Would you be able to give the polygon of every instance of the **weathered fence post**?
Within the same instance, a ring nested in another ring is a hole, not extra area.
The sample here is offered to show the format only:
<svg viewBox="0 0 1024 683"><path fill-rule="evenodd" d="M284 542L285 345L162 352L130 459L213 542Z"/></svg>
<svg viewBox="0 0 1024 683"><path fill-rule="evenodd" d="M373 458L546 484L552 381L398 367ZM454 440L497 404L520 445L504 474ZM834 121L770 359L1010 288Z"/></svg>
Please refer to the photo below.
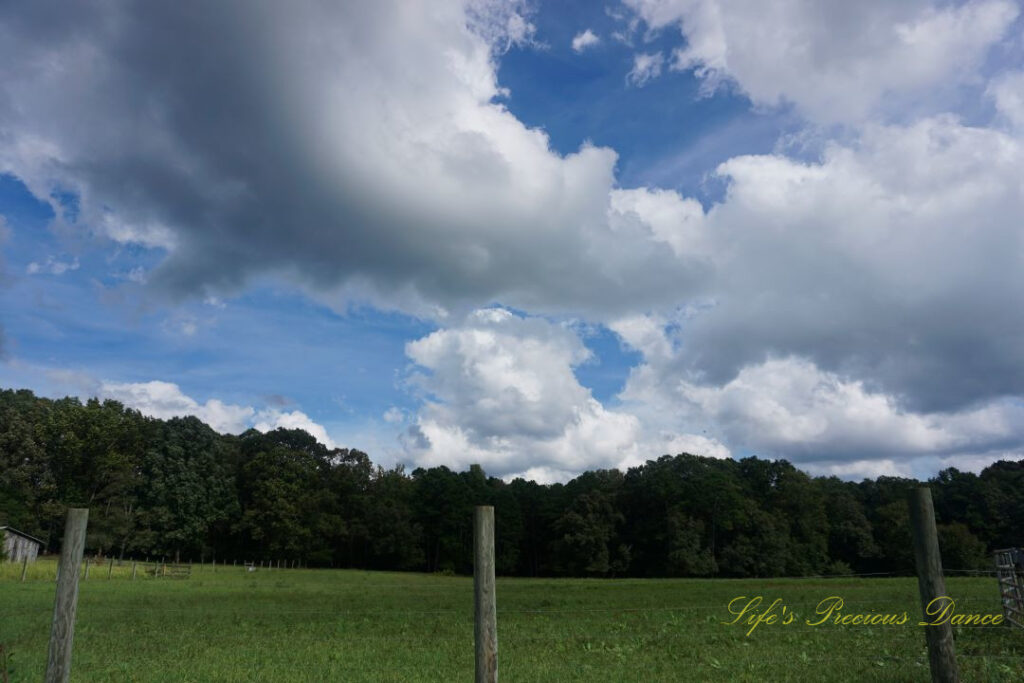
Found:
<svg viewBox="0 0 1024 683"><path fill-rule="evenodd" d="M494 510L492 506L477 506L475 510L474 527L474 593L475 615L475 683L497 683L497 640L496 617L494 540Z"/></svg>
<svg viewBox="0 0 1024 683"><path fill-rule="evenodd" d="M136 578L137 568L137 562L133 560L132 571L131 579L133 582Z"/></svg>
<svg viewBox="0 0 1024 683"><path fill-rule="evenodd" d="M89 578L90 566L90 559L87 557L85 557L85 568L83 580L87 580Z"/></svg>
<svg viewBox="0 0 1024 683"><path fill-rule="evenodd" d="M937 598L946 596L932 497L929 487L918 487L911 491L908 500L915 560L924 621L928 620L929 605ZM954 647L952 629L947 619L941 626L924 626L933 683L958 683L959 679Z"/></svg>
<svg viewBox="0 0 1024 683"><path fill-rule="evenodd" d="M56 590L45 683L67 683L70 678L74 626L77 606L79 568L83 555L88 515L88 509L70 508L67 513L65 531L59 561L59 575Z"/></svg>
<svg viewBox="0 0 1024 683"><path fill-rule="evenodd" d="M111 579L113 566L114 566L114 559L112 556L109 561L108 570L108 580Z"/></svg>
<svg viewBox="0 0 1024 683"><path fill-rule="evenodd" d="M23 558L23 564L21 576L21 582L24 582L26 579L28 559L28 554L26 553Z"/></svg>

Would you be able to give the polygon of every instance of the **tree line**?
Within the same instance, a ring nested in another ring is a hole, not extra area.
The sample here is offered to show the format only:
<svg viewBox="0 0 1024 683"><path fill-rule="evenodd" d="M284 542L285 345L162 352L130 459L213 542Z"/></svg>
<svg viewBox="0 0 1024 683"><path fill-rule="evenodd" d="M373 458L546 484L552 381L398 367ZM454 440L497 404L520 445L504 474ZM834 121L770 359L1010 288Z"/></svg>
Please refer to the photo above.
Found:
<svg viewBox="0 0 1024 683"><path fill-rule="evenodd" d="M41 398L26 390L0 390L0 521L44 540L48 551L58 550L66 506L90 508L87 551L111 556L236 560L300 560L310 566L465 573L472 572L472 509L480 503L495 506L497 573L527 576L745 577L913 571L906 496L916 480L884 476L855 483L832 477L811 477L784 460L709 458L686 454L661 457L629 470L591 470L564 484L544 485L521 479L505 482L474 466L461 473L442 467L412 470L374 466L367 454L355 449L328 449L304 431L287 429L222 436L193 416L164 420L147 417L114 401ZM976 475L948 468L929 480L935 502L944 566L956 569L989 568L992 549L1019 545L1024 524L1024 462L1000 461Z"/></svg>

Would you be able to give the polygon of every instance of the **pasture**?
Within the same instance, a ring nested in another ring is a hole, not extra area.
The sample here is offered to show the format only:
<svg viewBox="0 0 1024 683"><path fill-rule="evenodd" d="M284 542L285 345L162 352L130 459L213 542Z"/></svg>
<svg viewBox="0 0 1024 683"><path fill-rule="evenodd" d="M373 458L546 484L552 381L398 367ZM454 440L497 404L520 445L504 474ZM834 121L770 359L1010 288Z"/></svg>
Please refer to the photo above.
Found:
<svg viewBox="0 0 1024 683"><path fill-rule="evenodd" d="M824 579L642 580L519 579L497 578L500 680L508 681L808 681L831 680L929 681L915 578ZM130 578L130 566L116 568L111 579L102 564L80 586L72 681L470 681L473 676L473 591L470 577L331 570L260 570L249 573L240 568L197 566L189 579ZM6 652L9 681L37 683L44 674L54 590L54 562L45 559L30 567L26 582L20 582L21 565L0 564L0 643ZM1011 681L1024 679L1024 633L1004 627L953 627L963 681ZM748 626L722 624L733 619L726 606L735 597L761 595L769 602L779 597L796 618L789 624L762 624L747 636ZM947 578L947 592L957 601L957 612L1000 613L996 582L992 577ZM843 613L909 613L906 625L806 625L817 604L831 595L844 599Z"/></svg>

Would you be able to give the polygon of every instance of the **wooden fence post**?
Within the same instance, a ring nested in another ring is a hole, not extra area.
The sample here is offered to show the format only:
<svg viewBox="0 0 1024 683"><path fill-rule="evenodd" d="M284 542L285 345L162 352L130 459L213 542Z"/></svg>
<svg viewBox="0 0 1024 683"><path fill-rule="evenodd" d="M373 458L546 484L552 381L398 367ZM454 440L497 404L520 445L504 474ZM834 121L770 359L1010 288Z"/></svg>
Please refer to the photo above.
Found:
<svg viewBox="0 0 1024 683"><path fill-rule="evenodd" d="M477 506L475 510L474 525L474 594L475 616L475 683L497 683L497 640L496 617L494 540L494 510L492 506Z"/></svg>
<svg viewBox="0 0 1024 683"><path fill-rule="evenodd" d="M23 564L21 576L21 582L25 582L26 578L28 559L28 554L26 553L23 558Z"/></svg>
<svg viewBox="0 0 1024 683"><path fill-rule="evenodd" d="M133 560L132 571L131 579L133 582L136 578L137 566L137 562Z"/></svg>
<svg viewBox="0 0 1024 683"><path fill-rule="evenodd" d="M67 683L70 679L73 637L79 584L79 568L83 555L88 515L88 509L70 508L67 513L65 531L59 561L59 575L56 590L45 683Z"/></svg>
<svg viewBox="0 0 1024 683"><path fill-rule="evenodd" d="M108 570L108 580L110 579L112 575L112 571L114 564L114 559L112 556L109 561Z"/></svg>
<svg viewBox="0 0 1024 683"><path fill-rule="evenodd" d="M920 596L924 621L928 621L929 605L937 598L946 596L932 497L929 487L918 487L911 491L908 500L912 535ZM959 679L951 627L947 619L941 626L924 626L929 657L932 683L958 683Z"/></svg>
<svg viewBox="0 0 1024 683"><path fill-rule="evenodd" d="M90 566L90 559L87 557L85 557L85 570L83 580L87 580L89 578Z"/></svg>

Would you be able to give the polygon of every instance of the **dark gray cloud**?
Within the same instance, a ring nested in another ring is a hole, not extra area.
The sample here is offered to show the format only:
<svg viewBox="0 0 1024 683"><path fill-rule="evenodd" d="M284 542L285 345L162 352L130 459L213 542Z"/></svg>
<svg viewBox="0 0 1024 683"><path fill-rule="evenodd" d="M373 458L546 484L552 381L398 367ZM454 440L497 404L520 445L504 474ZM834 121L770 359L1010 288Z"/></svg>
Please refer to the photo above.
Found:
<svg viewBox="0 0 1024 683"><path fill-rule="evenodd" d="M46 184L59 182L82 194L85 217L117 239L174 245L150 283L175 295L237 290L254 275L276 271L336 301L357 297L411 309L471 307L492 300L552 311L628 310L637 300L663 304L698 285L701 270L641 234L624 243L608 229L606 213L615 155L609 150L586 148L566 159L549 152L544 134L527 129L492 99L498 94L489 45L467 29L462 3L449 1L411 7L406 3L302 3L298 5L110 2L103 12L66 16L61 5L9 3L0 20L4 67L0 97L0 132L15 148L0 156L0 163L45 196ZM493 40L508 38L485 24L491 13L476 11L473 25Z"/></svg>

